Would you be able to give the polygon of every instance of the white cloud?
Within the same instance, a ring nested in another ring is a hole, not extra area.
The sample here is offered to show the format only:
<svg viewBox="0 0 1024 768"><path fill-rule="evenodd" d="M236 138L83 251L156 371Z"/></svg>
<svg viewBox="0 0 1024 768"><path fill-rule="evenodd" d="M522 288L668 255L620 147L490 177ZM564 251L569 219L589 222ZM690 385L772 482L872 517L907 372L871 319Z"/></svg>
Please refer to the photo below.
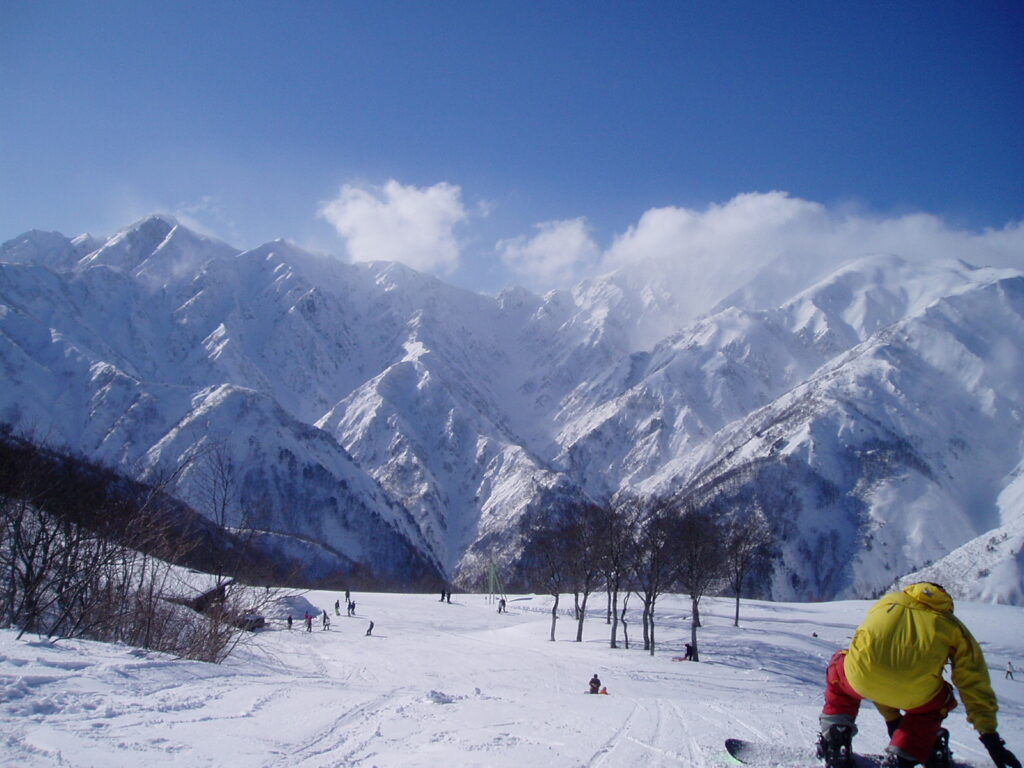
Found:
<svg viewBox="0 0 1024 768"><path fill-rule="evenodd" d="M649 209L604 251L598 268L602 272L622 270L653 276L687 308L691 317L707 310L765 270L777 281L778 290L801 288L845 262L871 254L894 254L911 261L958 259L981 266L1011 266L1024 269L1024 224L1017 222L999 230L970 231L953 227L940 218L926 213L893 217L873 216L846 210L835 210L779 192L741 194L724 204L713 204L702 210L673 207Z"/></svg>
<svg viewBox="0 0 1024 768"><path fill-rule="evenodd" d="M401 262L418 270L446 274L451 273L459 265L460 247L454 233L454 227L469 217L461 201L461 188L445 182L422 188L403 185L391 179L381 187L361 187L344 184L337 198L322 205L318 213L330 223L345 240L350 258L354 261L384 260Z"/></svg>
<svg viewBox="0 0 1024 768"><path fill-rule="evenodd" d="M592 239L585 218L545 222L536 225L538 233L531 238L524 236L499 241L495 247L504 264L512 271L532 285L538 285L544 289L571 285L579 279L583 271L592 269L599 254L598 246Z"/></svg>

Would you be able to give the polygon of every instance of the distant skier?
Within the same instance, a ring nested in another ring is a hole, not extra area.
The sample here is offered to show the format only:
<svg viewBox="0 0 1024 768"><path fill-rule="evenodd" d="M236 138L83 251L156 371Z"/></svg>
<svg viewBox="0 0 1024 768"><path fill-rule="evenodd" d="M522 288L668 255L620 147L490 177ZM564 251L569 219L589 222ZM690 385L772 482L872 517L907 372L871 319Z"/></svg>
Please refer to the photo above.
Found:
<svg viewBox="0 0 1024 768"><path fill-rule="evenodd" d="M599 694L602 686L601 682L596 672L589 682L589 694Z"/></svg>
<svg viewBox="0 0 1024 768"><path fill-rule="evenodd" d="M288 615L287 620L287 627L289 631L291 631L293 627L293 619L291 615Z"/></svg>
<svg viewBox="0 0 1024 768"><path fill-rule="evenodd" d="M446 602L451 605L451 590L449 589L448 588L446 598Z"/></svg>
<svg viewBox="0 0 1024 768"><path fill-rule="evenodd" d="M870 699L885 719L891 739L884 764L887 768L909 768L918 763L936 763L935 752L948 753L948 732L941 728L942 721L957 704L951 685L941 677L946 663L951 663L952 677L966 708L968 721L974 726L997 768L1022 768L1018 758L1007 749L997 730L997 703L981 648L966 627L953 615L953 600L941 586L923 581L882 597L871 609L851 640L849 649L835 653L827 670L825 705L820 718L819 756L832 768L846 768L853 765L850 742L857 731L855 720L862 699Z"/></svg>
<svg viewBox="0 0 1024 768"><path fill-rule="evenodd" d="M1011 661L1007 661L1007 668L1004 677L1006 679L1014 680L1014 675L1015 669L1013 666Z"/></svg>
<svg viewBox="0 0 1024 768"><path fill-rule="evenodd" d="M440 600L438 601L442 602L445 602L446 594L446 590L444 587L441 591Z"/></svg>
<svg viewBox="0 0 1024 768"><path fill-rule="evenodd" d="M371 620L365 634L367 636L372 636L372 632L374 627L374 622Z"/></svg>
<svg viewBox="0 0 1024 768"><path fill-rule="evenodd" d="M307 633L312 631L312 615L307 611L304 617Z"/></svg>
<svg viewBox="0 0 1024 768"><path fill-rule="evenodd" d="M325 610L323 610L322 619L322 630L328 630L330 627L330 618L328 612Z"/></svg>
<svg viewBox="0 0 1024 768"><path fill-rule="evenodd" d="M500 598L498 602L498 613L506 613L506 602L505 598Z"/></svg>
<svg viewBox="0 0 1024 768"><path fill-rule="evenodd" d="M334 605L335 612L337 616L340 616L340 600L336 600L335 604Z"/></svg>
<svg viewBox="0 0 1024 768"><path fill-rule="evenodd" d="M356 602L353 600L350 605L350 615L355 617L356 613Z"/></svg>

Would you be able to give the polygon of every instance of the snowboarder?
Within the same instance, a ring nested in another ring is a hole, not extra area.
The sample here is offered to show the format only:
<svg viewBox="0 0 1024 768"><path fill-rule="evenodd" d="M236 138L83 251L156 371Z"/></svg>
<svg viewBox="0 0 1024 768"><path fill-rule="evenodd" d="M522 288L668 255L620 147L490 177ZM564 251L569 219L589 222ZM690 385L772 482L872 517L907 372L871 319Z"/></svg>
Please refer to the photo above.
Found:
<svg viewBox="0 0 1024 768"><path fill-rule="evenodd" d="M981 648L965 626L953 614L953 600L941 586L923 581L882 597L871 609L853 637L849 648L833 655L827 671L825 705L821 714L818 753L830 768L847 768L853 764L850 742L857 731L855 720L862 699L870 699L885 719L891 740L886 750L885 767L908 768L918 763L934 764L937 758L948 761L948 732L941 728L942 719L957 705L951 685L942 678L943 667L948 661L952 667L952 678L964 702L968 718L998 768L1022 768L1018 759L1007 749L997 730L997 704Z"/></svg>
<svg viewBox="0 0 1024 768"><path fill-rule="evenodd" d="M372 632L374 627L374 622L371 620L365 634L367 635L365 636L372 636Z"/></svg>
<svg viewBox="0 0 1024 768"><path fill-rule="evenodd" d="M602 684L596 672L589 682L589 694L599 694Z"/></svg>
<svg viewBox="0 0 1024 768"><path fill-rule="evenodd" d="M340 616L340 600L336 600L335 604L334 605L335 612L337 616Z"/></svg>
<svg viewBox="0 0 1024 768"><path fill-rule="evenodd" d="M1011 661L1007 661L1007 668L1004 677L1006 679L1014 680L1014 675L1015 669L1013 666Z"/></svg>

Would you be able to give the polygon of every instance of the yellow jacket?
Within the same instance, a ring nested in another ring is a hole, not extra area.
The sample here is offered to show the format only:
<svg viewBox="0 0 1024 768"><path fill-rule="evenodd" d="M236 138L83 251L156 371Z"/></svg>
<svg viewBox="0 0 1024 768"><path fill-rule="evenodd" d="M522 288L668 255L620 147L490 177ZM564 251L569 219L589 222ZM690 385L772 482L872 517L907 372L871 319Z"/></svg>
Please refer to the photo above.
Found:
<svg viewBox="0 0 1024 768"><path fill-rule="evenodd" d="M859 694L875 703L902 710L912 709L923 705L939 694L943 684L943 669L948 660L952 665L952 680L963 700L969 721L979 733L989 733L997 730L996 713L998 708L983 654L977 642L966 628L953 614L953 601L945 591L930 583L916 583L903 590L885 595L869 611L864 621L854 635L846 655L844 668L848 681Z"/></svg>

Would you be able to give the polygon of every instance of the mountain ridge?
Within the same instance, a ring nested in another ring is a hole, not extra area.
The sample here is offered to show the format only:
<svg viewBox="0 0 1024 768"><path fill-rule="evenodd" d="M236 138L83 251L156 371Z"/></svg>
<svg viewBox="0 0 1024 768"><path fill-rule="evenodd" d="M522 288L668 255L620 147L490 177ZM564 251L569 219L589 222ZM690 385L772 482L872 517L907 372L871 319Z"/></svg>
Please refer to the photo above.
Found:
<svg viewBox="0 0 1024 768"><path fill-rule="evenodd" d="M782 600L861 596L1024 516L1020 494L1004 494L1024 453L1019 436L1024 417L1024 272L945 261L921 265L890 254L854 259L824 277L787 275L789 298L769 307L756 284L736 290L731 303L692 321L662 280L615 273L541 296L513 287L492 298L459 289L393 262L346 264L278 240L244 251L191 232L171 218L154 215L105 240L30 232L0 246L0 420L37 432L136 474L162 470L215 443L228 447L245 503L266 506L274 538L317 541L340 557L389 574L475 583L493 561L511 568L521 551L516 524L555 497L585 494L602 501L623 492L668 495L699 487L709 497L762 506L782 543L783 558L757 594ZM1008 584L985 583L988 598L1020 601L1023 590L1010 574ZM196 423L200 408L210 433L186 439L180 425ZM279 467L284 457L307 480L296 485ZM818 567L830 558L843 560L842 568Z"/></svg>

